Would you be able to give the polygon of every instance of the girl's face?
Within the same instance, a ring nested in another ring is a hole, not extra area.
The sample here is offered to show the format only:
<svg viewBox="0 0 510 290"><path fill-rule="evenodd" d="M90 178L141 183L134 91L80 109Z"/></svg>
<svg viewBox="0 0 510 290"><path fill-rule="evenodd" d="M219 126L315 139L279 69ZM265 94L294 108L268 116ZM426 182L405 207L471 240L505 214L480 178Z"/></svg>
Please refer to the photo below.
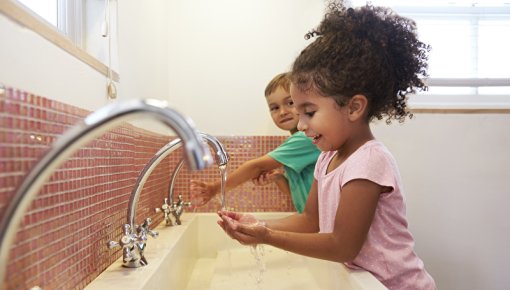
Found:
<svg viewBox="0 0 510 290"><path fill-rule="evenodd" d="M291 84L290 91L295 106L298 112L299 116L298 130L303 131L308 137L312 138L314 144L322 151L334 151L339 150L346 141L350 133L350 129L348 117L347 106L340 107L333 98L321 96L314 90L302 91Z"/></svg>
<svg viewBox="0 0 510 290"><path fill-rule="evenodd" d="M278 87L274 92L269 95L266 99L270 112L272 118L277 127L283 130L289 131L293 133L297 132L298 117L297 112L295 109L294 104L289 92L282 88L283 87Z"/></svg>

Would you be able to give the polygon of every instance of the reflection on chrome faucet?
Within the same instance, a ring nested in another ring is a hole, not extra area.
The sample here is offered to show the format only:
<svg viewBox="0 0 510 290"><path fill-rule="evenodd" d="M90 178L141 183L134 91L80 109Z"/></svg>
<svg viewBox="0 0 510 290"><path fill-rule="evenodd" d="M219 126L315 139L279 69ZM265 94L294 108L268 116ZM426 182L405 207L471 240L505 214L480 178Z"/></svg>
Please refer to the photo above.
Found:
<svg viewBox="0 0 510 290"><path fill-rule="evenodd" d="M117 126L124 122L140 116L152 118L163 123L172 129L185 145L186 160L191 169L202 169L212 164L212 157L208 148L204 144L202 138L190 120L174 110L167 107L165 101L153 100L135 100L110 104L92 113L81 122L66 132L54 143L50 149L28 174L20 185L6 209L0 224L0 289L2 288L8 262L9 252L22 217L41 188L53 172L79 148L108 130ZM136 238L130 235L125 235L126 239L121 243L132 246L133 240L146 239L146 234L154 234L148 230L149 220L138 231L139 236ZM124 228L126 233L130 233L134 228L131 223L128 229Z"/></svg>

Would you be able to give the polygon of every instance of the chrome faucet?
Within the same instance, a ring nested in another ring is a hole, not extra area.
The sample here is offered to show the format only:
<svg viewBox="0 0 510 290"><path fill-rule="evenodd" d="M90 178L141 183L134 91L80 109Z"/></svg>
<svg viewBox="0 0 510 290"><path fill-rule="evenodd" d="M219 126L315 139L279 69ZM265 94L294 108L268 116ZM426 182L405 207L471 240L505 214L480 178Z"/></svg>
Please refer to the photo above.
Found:
<svg viewBox="0 0 510 290"><path fill-rule="evenodd" d="M183 202L182 195L178 195L178 199L176 203L174 200L175 182L178 175L183 165L183 160L181 159L174 169L170 182L168 194L168 197L164 199L164 202L161 208L161 211L164 212L165 220L167 225L180 225L181 223L180 216L182 215L185 206L191 206L191 202ZM229 160L228 154L221 143L214 137L210 135L204 134L202 136L214 149L216 153L216 163L218 167L226 166ZM171 222L170 215L174 216L175 222ZM160 211L160 209L156 209L156 211Z"/></svg>
<svg viewBox="0 0 510 290"><path fill-rule="evenodd" d="M144 222L141 226L135 225L135 228L129 224L125 224L123 227L123 235L119 241L120 242L110 241L107 244L110 249L117 247L122 247L123 253L123 266L131 268L135 268L147 265L148 263L144 255L147 239L147 234L155 238L158 236L158 232L154 231L149 228L152 222L151 218L146 218Z"/></svg>
<svg viewBox="0 0 510 290"><path fill-rule="evenodd" d="M183 202L182 195L178 195L178 201L174 203L174 194L175 182L178 175L183 165L183 160L182 158L176 166L173 172L169 186L168 197L164 199L164 203L162 209L166 207L171 209L171 212L174 217L175 221L173 224L170 218L165 213L165 220L167 225L181 225L180 217L182 214L185 206L192 206L191 202ZM218 164L218 166L225 165L228 163Z"/></svg>
<svg viewBox="0 0 510 290"><path fill-rule="evenodd" d="M132 228L136 226L134 224L136 205L140 194L146 181L157 165L171 153L182 145L182 141L178 138L168 143L159 150L151 159L142 170L138 177L131 194L130 202L128 208L128 222ZM182 196L180 196L178 201L174 203L173 194L174 182L178 172L184 163L182 159L178 164L171 178L169 196L165 198L162 207L156 209L156 212L163 212L165 221L167 225L173 225L171 218L173 215L176 221L175 224L181 224L180 217L181 216L185 206L190 206L191 204L182 200ZM229 156L224 147L215 137L204 133L199 133L204 140L215 150L215 161L218 166L222 166L227 164L229 160Z"/></svg>
<svg viewBox="0 0 510 290"><path fill-rule="evenodd" d="M139 116L148 116L161 122L173 129L185 145L186 159L191 169L202 169L212 164L212 157L208 148L203 143L202 137L198 134L191 120L185 117L176 111L167 107L164 101L150 99L146 100L135 100L110 104L92 113L81 122L68 130L54 143L50 149L28 174L20 185L6 209L0 224L0 289L3 288L10 250L16 234L16 230L23 216L35 197L52 173L56 169L79 148L113 127ZM124 244L132 245L134 237L128 235ZM138 239L144 239L143 233ZM126 232L134 230L130 227Z"/></svg>

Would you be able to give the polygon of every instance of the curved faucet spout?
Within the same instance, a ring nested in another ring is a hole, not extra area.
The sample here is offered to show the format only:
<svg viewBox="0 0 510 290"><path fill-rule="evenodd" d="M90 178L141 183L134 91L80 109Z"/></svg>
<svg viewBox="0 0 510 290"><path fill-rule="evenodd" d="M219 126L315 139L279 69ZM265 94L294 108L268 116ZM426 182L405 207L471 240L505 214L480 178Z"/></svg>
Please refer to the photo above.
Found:
<svg viewBox="0 0 510 290"><path fill-rule="evenodd" d="M225 169L228 163L229 158L228 154L224 148L222 143L213 136L205 134L202 134L202 137L209 142L210 145L215 148L216 154L216 162L221 173L222 166ZM182 158L176 166L173 172L170 183L168 192L168 196L167 200L168 200L170 206L175 205L174 199L175 183L181 169L183 165L184 160ZM222 199L221 203L221 207L224 208L226 202ZM179 216L176 215L177 224L180 224ZM179 203L183 202L179 194Z"/></svg>
<svg viewBox="0 0 510 290"><path fill-rule="evenodd" d="M20 185L6 209L0 224L0 289L2 288L8 262L9 252L21 219L36 195L55 169L59 167L69 156L82 146L108 130L124 122L140 116L150 117L159 121L172 128L183 142L185 147L186 159L191 169L202 169L212 164L212 157L208 148L190 120L174 110L167 107L165 101L150 100L136 100L119 103L112 103L92 113L81 122L66 132L54 143L50 149L28 174Z"/></svg>
<svg viewBox="0 0 510 290"><path fill-rule="evenodd" d="M182 142L183 141L178 138L168 143L159 150L151 159L142 170L138 177L131 194L128 209L128 215L127 213L128 222L132 227L135 226L136 206L144 184L152 172L162 160L166 158L168 155L181 146ZM199 133L202 138L216 151L215 159L218 166L225 165L228 163L229 157L223 145L213 136L203 133ZM171 188L173 188L173 181L176 177L172 176ZM170 200L170 206L173 201L173 194Z"/></svg>
<svg viewBox="0 0 510 290"><path fill-rule="evenodd" d="M215 159L216 157L216 164L219 166L227 165L227 164L229 160L229 156L223 145L218 139L211 135L203 133L200 133L203 139L207 141L209 145L213 147L215 152L216 152Z"/></svg>

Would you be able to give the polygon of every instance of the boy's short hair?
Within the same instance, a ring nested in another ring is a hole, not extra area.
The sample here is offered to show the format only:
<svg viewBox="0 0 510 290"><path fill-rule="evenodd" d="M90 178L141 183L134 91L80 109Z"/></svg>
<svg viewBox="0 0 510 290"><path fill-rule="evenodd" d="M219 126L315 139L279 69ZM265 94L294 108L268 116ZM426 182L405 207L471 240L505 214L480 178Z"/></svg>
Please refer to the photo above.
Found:
<svg viewBox="0 0 510 290"><path fill-rule="evenodd" d="M267 97L272 93L278 89L280 87L282 87L285 91L289 92L290 90L290 74L286 72L287 73L282 73L275 76L268 84L265 89L265 96Z"/></svg>

